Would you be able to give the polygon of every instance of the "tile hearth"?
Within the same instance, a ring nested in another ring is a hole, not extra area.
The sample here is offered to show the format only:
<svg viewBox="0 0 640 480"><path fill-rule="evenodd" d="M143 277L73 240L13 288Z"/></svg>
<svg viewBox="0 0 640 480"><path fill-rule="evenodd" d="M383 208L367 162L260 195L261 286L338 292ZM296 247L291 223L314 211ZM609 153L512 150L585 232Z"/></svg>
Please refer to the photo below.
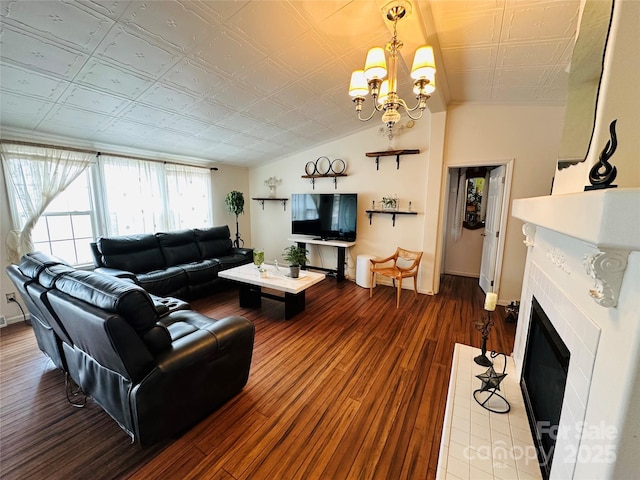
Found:
<svg viewBox="0 0 640 480"><path fill-rule="evenodd" d="M471 479L532 480L542 478L525 408L512 357L507 357L507 375L500 385L500 392L509 402L511 406L510 412L506 414L493 413L480 406L473 398L473 391L480 388L482 382L475 376L485 372L486 368L476 364L473 359L481 350L467 345L455 344L436 478L440 479L459 480ZM501 359L496 359L496 370L501 369Z"/></svg>

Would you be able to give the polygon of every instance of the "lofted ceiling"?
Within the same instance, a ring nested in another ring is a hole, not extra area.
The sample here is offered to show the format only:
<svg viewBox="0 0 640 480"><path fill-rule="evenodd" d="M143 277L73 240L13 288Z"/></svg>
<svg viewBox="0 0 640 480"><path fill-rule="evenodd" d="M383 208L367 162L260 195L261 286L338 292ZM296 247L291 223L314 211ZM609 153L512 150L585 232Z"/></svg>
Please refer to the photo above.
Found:
<svg viewBox="0 0 640 480"><path fill-rule="evenodd" d="M358 121L347 93L351 70L362 67L368 48L388 42L392 29L383 14L384 0L234 1L0 0L0 126L3 138L63 144L205 164L255 166L381 123L378 116L366 124ZM532 105L564 105L567 96L568 72L580 10L581 0L523 0L413 1L412 13L398 23L398 37L405 43L398 76L406 79L414 49L424 43L435 46L437 66L437 90L428 103L430 111L440 111L455 103L486 103ZM413 101L409 82L401 82L401 97ZM372 107L370 98L364 105L365 113Z"/></svg>

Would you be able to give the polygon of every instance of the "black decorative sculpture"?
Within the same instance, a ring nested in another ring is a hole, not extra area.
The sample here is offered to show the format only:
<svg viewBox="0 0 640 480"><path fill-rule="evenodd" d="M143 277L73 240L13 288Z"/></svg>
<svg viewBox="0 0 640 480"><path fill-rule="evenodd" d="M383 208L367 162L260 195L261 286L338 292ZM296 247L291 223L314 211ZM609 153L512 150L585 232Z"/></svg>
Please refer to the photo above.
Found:
<svg viewBox="0 0 640 480"><path fill-rule="evenodd" d="M599 162L594 165L590 171L589 176L590 185L584 188L585 191L608 188L615 188L618 186L610 184L615 180L617 173L617 168L611 165L608 161L613 155L617 147L617 138L615 130L617 119L611 122L609 130L611 139L607 143L600 155Z"/></svg>
<svg viewBox="0 0 640 480"><path fill-rule="evenodd" d="M483 366L491 367L494 363L486 357L487 349L487 340L490 332L495 322L491 318L491 312L487 310L487 314L484 321L478 320L474 322L474 327L481 333L482 337L481 354L475 357L474 360L476 364Z"/></svg>
<svg viewBox="0 0 640 480"><path fill-rule="evenodd" d="M492 359L502 355L504 362L501 374L496 372L492 364L485 373L475 376L482 381L481 388L474 391L473 396L477 403L489 411L502 414L510 412L510 404L504 397L497 392L500 388L500 384L507 375L506 370L507 359L504 353L491 352Z"/></svg>

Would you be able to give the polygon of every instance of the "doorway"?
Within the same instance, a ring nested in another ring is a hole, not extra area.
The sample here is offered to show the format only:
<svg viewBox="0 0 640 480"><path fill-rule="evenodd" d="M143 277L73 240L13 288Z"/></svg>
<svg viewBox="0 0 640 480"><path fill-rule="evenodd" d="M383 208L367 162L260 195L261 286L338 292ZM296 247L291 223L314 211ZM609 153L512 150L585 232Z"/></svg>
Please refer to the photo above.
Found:
<svg viewBox="0 0 640 480"><path fill-rule="evenodd" d="M499 292L505 236L508 211L513 160L506 160L480 164L462 165L448 168L446 188L444 230L442 234L443 249L441 259L441 273L478 278L483 290ZM459 189L465 191L464 210L458 197ZM490 189L493 196L493 206L489 205ZM470 211L474 216L473 221L468 223ZM494 218L487 208L498 206L493 210ZM487 239L486 234L490 229L492 238ZM461 173L468 173L470 178L461 177ZM491 225L486 229L487 214ZM472 187L482 184L482 191ZM492 189L490 179L493 171L494 176ZM498 170L503 170L501 174L497 176ZM477 181L481 176L483 181ZM496 188L498 181L500 188Z"/></svg>

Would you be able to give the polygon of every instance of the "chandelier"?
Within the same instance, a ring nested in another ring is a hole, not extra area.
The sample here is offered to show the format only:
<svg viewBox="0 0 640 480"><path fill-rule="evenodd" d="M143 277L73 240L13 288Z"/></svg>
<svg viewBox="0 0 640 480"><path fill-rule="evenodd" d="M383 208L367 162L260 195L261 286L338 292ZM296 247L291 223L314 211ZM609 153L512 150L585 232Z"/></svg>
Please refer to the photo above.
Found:
<svg viewBox="0 0 640 480"><path fill-rule="evenodd" d="M399 108L403 109L411 119L416 120L421 118L426 107L426 102L435 90L435 63L433 50L431 46L420 46L415 53L411 74L414 83L413 92L416 96L417 104L410 109L406 102L398 96L397 65L398 53L403 44L397 37L397 22L407 14L408 1L395 1L386 6L392 5L388 10L386 16L393 24L393 36L386 46L388 54L388 70L385 51L382 47L374 47L369 50L366 59L364 70L357 70L352 73L349 90L349 94L356 105L357 118L364 122L369 120L378 112L383 112L382 121L387 127L391 135L393 127L401 118ZM369 92L373 99L373 110L368 117L362 117L362 106Z"/></svg>

